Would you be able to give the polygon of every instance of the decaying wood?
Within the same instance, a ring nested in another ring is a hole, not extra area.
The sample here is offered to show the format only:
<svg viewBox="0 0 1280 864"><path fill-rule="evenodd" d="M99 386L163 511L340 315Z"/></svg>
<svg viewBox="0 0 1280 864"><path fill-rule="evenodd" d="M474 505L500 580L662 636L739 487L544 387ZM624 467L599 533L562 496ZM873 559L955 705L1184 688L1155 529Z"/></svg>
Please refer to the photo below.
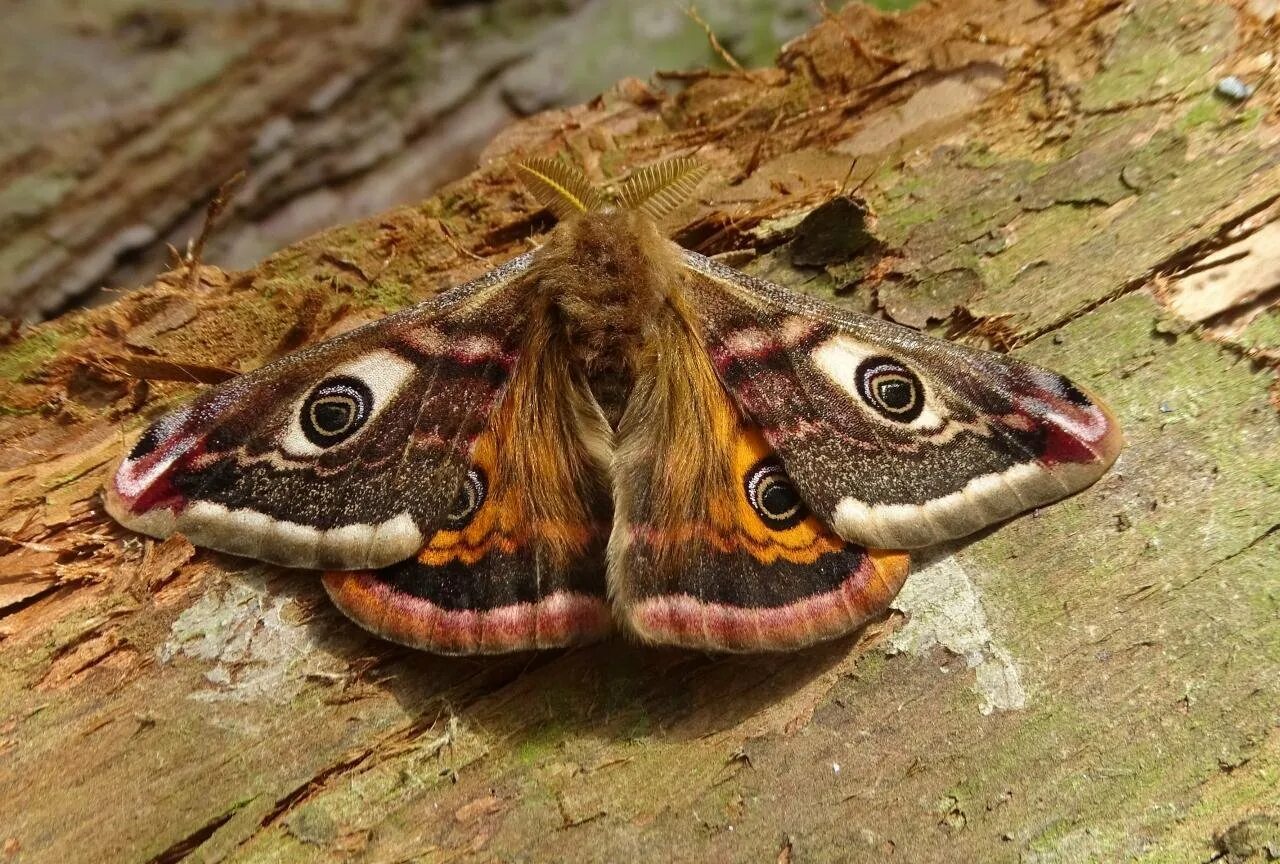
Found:
<svg viewBox="0 0 1280 864"><path fill-rule="evenodd" d="M6 336L0 360L0 762L0 855L15 860L224 861L1264 861L1280 852L1280 421L1276 230L1280 214L1280 113L1274 8L1181 0L993 4L962 0L887 18L852 6L786 48L774 69L690 77L671 90L626 81L592 104L533 117L492 141L483 168L430 200L311 238L240 274L203 266L193 288L181 269L115 303ZM1114 406L1130 441L1115 470L1088 492L921 562L888 618L854 637L800 654L726 659L612 643L564 654L484 660L422 656L368 638L329 607L315 576L131 536L106 519L97 496L106 466L149 418L211 381L426 296L520 250L547 224L507 166L516 157L567 151L598 180L694 149L715 171L702 198L671 216L680 241L787 284L962 339L1008 347L1090 385ZM1215 82L1231 73L1259 86L1243 103L1214 95Z"/></svg>
<svg viewBox="0 0 1280 864"><path fill-rule="evenodd" d="M77 0L45 0L8 9L0 32L0 128L0 313L35 320L90 296L94 301L153 278L168 258L167 245L181 249L199 230L206 204L222 182L243 168L249 171L210 243L206 261L234 267L249 267L268 253L318 230L424 197L467 171L485 142L514 117L592 96L621 76L641 72L640 59L656 53L667 63L699 65L722 58L698 25L662 0L642 0L648 7L597 0L456 0L444 3L427 0L259 0L251 4L194 4L155 0L87 4ZM779 0L746 8L737 0L703 0L702 7L748 57L766 64L778 42L804 30L820 9L805 0Z"/></svg>

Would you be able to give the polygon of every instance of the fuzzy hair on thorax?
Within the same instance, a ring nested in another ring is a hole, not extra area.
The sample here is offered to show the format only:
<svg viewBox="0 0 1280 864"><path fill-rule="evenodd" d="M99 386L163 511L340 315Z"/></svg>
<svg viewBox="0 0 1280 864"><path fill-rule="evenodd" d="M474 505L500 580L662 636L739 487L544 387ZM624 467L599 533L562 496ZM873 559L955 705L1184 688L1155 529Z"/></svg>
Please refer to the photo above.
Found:
<svg viewBox="0 0 1280 864"><path fill-rule="evenodd" d="M678 288L681 275L677 251L646 214L625 209L576 214L562 221L552 232L535 266L542 311L547 326L564 334L570 361L581 370L606 416L614 426L632 386L641 351L653 339L653 330Z"/></svg>

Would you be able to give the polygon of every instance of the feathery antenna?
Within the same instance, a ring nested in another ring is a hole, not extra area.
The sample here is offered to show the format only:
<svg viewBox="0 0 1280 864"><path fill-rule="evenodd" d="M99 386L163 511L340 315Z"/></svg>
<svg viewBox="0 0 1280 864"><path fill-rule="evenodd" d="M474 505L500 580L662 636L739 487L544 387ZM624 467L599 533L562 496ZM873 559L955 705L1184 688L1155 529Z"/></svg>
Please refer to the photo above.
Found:
<svg viewBox="0 0 1280 864"><path fill-rule="evenodd" d="M693 157L683 156L638 169L617 188L618 201L626 208L640 210L655 220L661 219L689 199L699 183L707 173L707 168Z"/></svg>
<svg viewBox="0 0 1280 864"><path fill-rule="evenodd" d="M577 169L558 159L541 157L531 158L515 166L528 191L559 220L578 214L606 210L615 204L626 209L640 211L655 220L660 220L689 199L699 183L708 173L707 168L693 157L681 156L638 169L618 185L610 196L601 192Z"/></svg>
<svg viewBox="0 0 1280 864"><path fill-rule="evenodd" d="M559 221L577 213L600 211L606 203L598 190L594 188L582 173L558 159L536 157L520 163L516 167L527 189L541 204L551 210Z"/></svg>

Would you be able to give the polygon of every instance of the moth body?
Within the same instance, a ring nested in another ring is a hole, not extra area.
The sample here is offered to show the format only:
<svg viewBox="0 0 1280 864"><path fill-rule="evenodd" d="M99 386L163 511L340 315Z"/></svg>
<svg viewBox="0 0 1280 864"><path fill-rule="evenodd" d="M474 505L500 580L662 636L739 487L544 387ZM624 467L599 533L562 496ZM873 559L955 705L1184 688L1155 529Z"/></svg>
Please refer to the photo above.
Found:
<svg viewBox="0 0 1280 864"><path fill-rule="evenodd" d="M618 207L559 162L524 165L531 188L562 219L543 246L433 299L206 391L146 429L122 459L104 494L107 510L126 527L161 538L180 530L196 544L294 567L323 569L326 590L345 614L384 638L442 653L490 653L579 644L604 637L616 626L645 641L732 652L796 648L847 633L885 610L907 576L908 550L956 538L1086 488L1110 466L1121 449L1121 432L1103 403L1064 377L1020 360L957 345L785 290L681 249L661 235L653 219L690 192L702 172L686 159L641 170L617 190Z"/></svg>
<svg viewBox="0 0 1280 864"><path fill-rule="evenodd" d="M573 363L586 377L591 391L612 426L616 426L635 376L641 353L652 338L655 319L660 316L678 282L680 269L676 249L659 232L651 219L635 211L615 210L572 216L557 225L531 265L531 273L546 296L547 319L540 326L562 329Z"/></svg>

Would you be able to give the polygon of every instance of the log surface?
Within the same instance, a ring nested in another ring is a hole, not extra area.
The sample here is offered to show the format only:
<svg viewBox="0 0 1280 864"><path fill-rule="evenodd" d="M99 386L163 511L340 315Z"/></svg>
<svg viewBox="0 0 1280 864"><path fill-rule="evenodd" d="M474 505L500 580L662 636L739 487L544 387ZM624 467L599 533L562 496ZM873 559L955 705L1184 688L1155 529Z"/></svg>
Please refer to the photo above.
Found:
<svg viewBox="0 0 1280 864"><path fill-rule="evenodd" d="M311 237L242 272L183 267L114 303L9 334L0 349L0 857L3 861L659 861L1162 862L1267 861L1280 854L1280 392L1275 383L1280 354L1280 94L1274 68L1278 22L1267 3L958 1L887 17L852 6L786 47L773 69L691 76L666 88L627 80L593 103L529 118L488 144L484 167L428 200ZM1069 374L1109 400L1129 442L1113 471L1088 492L921 559L890 614L860 633L802 654L723 658L612 642L564 654L447 660L400 649L367 636L330 607L315 576L129 535L103 514L99 494L106 470L147 421L199 389L468 278L522 250L549 225L504 166L516 154L568 152L598 178L693 150L715 170L698 200L676 216L675 237L760 275L934 332L1016 353ZM1262 86L1243 103L1213 93L1228 73ZM873 214L865 233L853 230L842 194L864 198Z"/></svg>
<svg viewBox="0 0 1280 864"><path fill-rule="evenodd" d="M704 19L745 63L768 64L778 45L808 28L820 15L808 0L703 0L696 20L665 0L565 0L551 4L537 0L339 0L201 4L175 0L125 0L87 4L79 0L8 3L0 38L0 216L0 313L33 320L89 300L99 303L154 277L200 228L206 204L223 182L247 172L203 253L205 262L239 269L318 230L421 199L468 171L488 139L517 116L588 99L623 76L650 73L649 61L672 69L723 63L698 22Z"/></svg>

